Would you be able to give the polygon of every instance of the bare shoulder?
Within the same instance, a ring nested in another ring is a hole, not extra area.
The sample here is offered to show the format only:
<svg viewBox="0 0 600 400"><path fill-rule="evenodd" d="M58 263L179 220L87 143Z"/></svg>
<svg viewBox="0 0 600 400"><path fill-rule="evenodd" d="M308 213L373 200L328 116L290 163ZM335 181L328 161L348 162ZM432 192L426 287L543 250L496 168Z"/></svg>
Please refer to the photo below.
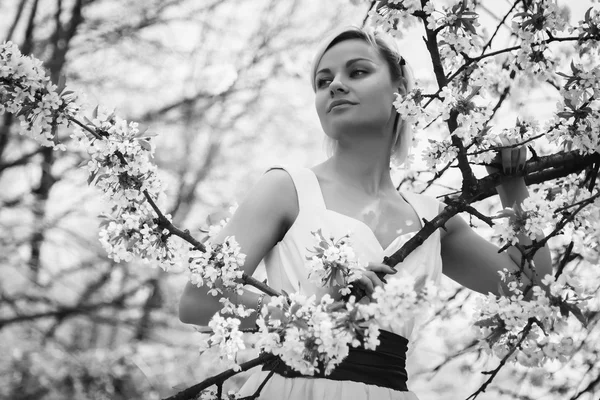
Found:
<svg viewBox="0 0 600 400"><path fill-rule="evenodd" d="M284 169L275 168L264 173L248 194L244 202L249 207L261 213L268 214L271 218L274 217L280 222L285 230L293 223L297 216L299 208L295 185L290 175Z"/></svg>

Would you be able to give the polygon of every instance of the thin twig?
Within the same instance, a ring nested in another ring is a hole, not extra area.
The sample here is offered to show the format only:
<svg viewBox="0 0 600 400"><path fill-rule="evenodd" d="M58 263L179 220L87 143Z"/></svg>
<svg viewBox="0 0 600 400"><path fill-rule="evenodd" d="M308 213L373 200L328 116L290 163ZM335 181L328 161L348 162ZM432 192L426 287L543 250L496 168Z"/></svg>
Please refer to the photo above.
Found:
<svg viewBox="0 0 600 400"><path fill-rule="evenodd" d="M475 399L478 395L482 393L486 390L488 386L493 380L509 359L521 344L527 337L535 322L535 318L530 318L525 326L521 332L523 334L519 340L509 351L501 360L498 366L494 370L482 372L482 373L490 376L482 385L478 390L469 396L466 400Z"/></svg>
<svg viewBox="0 0 600 400"><path fill-rule="evenodd" d="M545 136L547 134L545 133L541 133L541 134L534 136L531 137L527 139L514 144L507 145L503 146L499 146L491 147L487 149L479 150L469 153L467 153L467 155L472 156L484 153L491 151L499 151L499 150L515 148L523 145Z"/></svg>
<svg viewBox="0 0 600 400"><path fill-rule="evenodd" d="M482 55L485 53L486 49L490 47L492 43L493 40L499 31L501 27L505 22L508 17L520 2L520 0L515 0L512 6L508 12L506 13L497 26L494 32L487 43L484 46L481 53Z"/></svg>
<svg viewBox="0 0 600 400"><path fill-rule="evenodd" d="M172 396L162 400L188 400L192 399L196 396L203 390L213 385L216 385L223 382L231 377L272 360L274 360L276 356L269 353L263 353L256 358L239 365L239 369L231 368L221 373L211 377Z"/></svg>
<svg viewBox="0 0 600 400"><path fill-rule="evenodd" d="M570 256L573 248L574 246L574 241L571 241L568 246L559 265L555 274L555 281L561 275L566 265L570 260Z"/></svg>

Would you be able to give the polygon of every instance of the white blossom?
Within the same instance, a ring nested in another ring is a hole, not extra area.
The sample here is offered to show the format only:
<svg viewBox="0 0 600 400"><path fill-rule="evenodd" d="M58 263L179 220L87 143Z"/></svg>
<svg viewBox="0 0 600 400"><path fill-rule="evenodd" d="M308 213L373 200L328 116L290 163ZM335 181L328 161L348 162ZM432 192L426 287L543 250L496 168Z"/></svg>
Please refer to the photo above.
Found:
<svg viewBox="0 0 600 400"><path fill-rule="evenodd" d="M318 284L331 287L340 286L339 292L344 295L349 294L352 283L360 278L365 270L365 266L358 260L350 244L350 235L348 234L336 240L332 237L327 237L323 234L321 229L311 232L314 238L315 246L311 249L307 249L310 253L306 257L308 266L310 270L309 277Z"/></svg>
<svg viewBox="0 0 600 400"><path fill-rule="evenodd" d="M564 271L557 280L549 273L540 282L548 288L548 292L539 286L533 286L531 299L525 300L521 285L509 278L512 274L505 270L501 275L502 279L509 284L510 293L499 298L492 294L478 300L476 322L479 336L486 349L500 358L505 357L511 350L515 350L509 360L531 367L543 366L546 362L558 359L563 362L574 351L573 340L567 336L566 313L574 315L579 319L583 318L582 310L586 307L585 299L587 295L571 271Z"/></svg>
<svg viewBox="0 0 600 400"><path fill-rule="evenodd" d="M235 293L239 294L243 293L243 284L241 280L243 273L241 269L245 261L246 255L240 252L240 248L233 236L228 236L222 243L214 245L209 242L205 242L205 251L195 250L191 250L188 268L190 273L189 277L189 281L193 284L199 287L205 285L210 288L209 293L215 296L223 293L220 285Z"/></svg>

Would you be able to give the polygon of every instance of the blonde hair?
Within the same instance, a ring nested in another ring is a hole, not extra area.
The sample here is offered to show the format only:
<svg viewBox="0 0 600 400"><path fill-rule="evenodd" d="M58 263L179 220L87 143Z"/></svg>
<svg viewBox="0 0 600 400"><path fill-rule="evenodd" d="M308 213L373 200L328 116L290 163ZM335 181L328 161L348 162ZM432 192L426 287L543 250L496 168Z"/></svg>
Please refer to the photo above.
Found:
<svg viewBox="0 0 600 400"><path fill-rule="evenodd" d="M387 34L354 26L339 28L332 32L318 47L312 63L310 76L312 88L316 92L315 76L318 65L326 51L336 44L346 40L355 39L360 39L374 47L386 61L389 67L392 81L400 80L407 92L414 88L414 79L412 71L400 53L395 42L391 36ZM412 138L412 130L409 125L399 118L397 113L394 128L394 137L391 152L391 159L395 164L400 165L406 160L411 146ZM337 140L325 136L325 144L327 155L331 156L337 148Z"/></svg>

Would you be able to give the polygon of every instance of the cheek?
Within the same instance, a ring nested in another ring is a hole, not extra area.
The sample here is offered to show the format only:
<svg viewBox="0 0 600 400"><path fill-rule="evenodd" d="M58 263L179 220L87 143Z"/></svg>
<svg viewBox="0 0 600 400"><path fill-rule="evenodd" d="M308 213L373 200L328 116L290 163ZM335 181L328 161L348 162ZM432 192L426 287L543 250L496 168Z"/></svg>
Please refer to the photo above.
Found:
<svg viewBox="0 0 600 400"><path fill-rule="evenodd" d="M326 113L327 99L323 95L318 93L315 98L315 108L320 119L324 117Z"/></svg>
<svg viewBox="0 0 600 400"><path fill-rule="evenodd" d="M366 102L371 112L378 114L382 116L389 116L390 113L393 107L393 103L394 99L392 95L389 95L385 92L390 90L386 87L382 87L379 91L371 91L367 97L368 99Z"/></svg>

